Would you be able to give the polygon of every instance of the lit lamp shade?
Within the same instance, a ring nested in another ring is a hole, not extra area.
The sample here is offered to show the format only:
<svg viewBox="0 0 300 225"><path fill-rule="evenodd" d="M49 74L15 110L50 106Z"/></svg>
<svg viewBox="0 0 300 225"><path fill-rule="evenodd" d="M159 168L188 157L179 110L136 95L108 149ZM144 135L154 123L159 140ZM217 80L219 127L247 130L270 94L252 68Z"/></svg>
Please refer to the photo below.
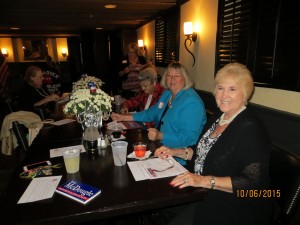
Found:
<svg viewBox="0 0 300 225"><path fill-rule="evenodd" d="M66 48L62 48L61 50L61 54L65 57L67 55L67 51Z"/></svg>
<svg viewBox="0 0 300 225"><path fill-rule="evenodd" d="M143 47L144 45L143 40L139 39L141 40L138 40L138 45L139 47Z"/></svg>
<svg viewBox="0 0 300 225"><path fill-rule="evenodd" d="M192 35L193 33L193 26L192 22L184 22L184 35Z"/></svg>
<svg viewBox="0 0 300 225"><path fill-rule="evenodd" d="M1 48L1 53L5 56L9 55L8 54L7 49L5 48Z"/></svg>

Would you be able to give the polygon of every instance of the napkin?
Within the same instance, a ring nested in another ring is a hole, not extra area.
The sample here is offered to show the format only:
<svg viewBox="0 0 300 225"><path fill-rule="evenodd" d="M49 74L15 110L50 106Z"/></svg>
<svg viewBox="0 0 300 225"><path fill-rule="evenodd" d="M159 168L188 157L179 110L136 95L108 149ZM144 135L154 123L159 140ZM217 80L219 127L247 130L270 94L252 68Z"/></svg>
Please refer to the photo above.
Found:
<svg viewBox="0 0 300 225"><path fill-rule="evenodd" d="M139 158L137 157L136 156L134 152L130 153L127 157L128 158L136 159L140 160L148 158L151 154L152 153L150 150L146 151L145 155L144 156L144 157Z"/></svg>

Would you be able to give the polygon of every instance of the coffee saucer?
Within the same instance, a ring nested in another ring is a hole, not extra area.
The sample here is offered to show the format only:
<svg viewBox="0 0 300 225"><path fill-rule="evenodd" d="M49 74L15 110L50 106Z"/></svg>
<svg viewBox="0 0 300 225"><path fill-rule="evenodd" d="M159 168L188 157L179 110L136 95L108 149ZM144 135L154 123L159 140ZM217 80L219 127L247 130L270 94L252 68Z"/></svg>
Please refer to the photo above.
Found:
<svg viewBox="0 0 300 225"><path fill-rule="evenodd" d="M139 158L140 157L136 157L135 153L133 152L128 155L127 158L134 159L142 160L146 159L150 156L152 152L149 150L147 151L146 152L144 156Z"/></svg>

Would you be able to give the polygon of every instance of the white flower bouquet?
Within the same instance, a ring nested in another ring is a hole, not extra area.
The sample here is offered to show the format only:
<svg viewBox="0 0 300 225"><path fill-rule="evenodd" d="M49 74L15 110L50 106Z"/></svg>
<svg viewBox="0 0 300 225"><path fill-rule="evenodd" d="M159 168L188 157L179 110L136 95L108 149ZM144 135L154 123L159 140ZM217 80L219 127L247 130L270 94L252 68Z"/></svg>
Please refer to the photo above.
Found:
<svg viewBox="0 0 300 225"><path fill-rule="evenodd" d="M100 79L93 76L89 76L85 74L83 75L82 75L81 79L76 82L73 82L72 88L72 92L74 92L80 89L88 89L90 88L89 85L90 82L94 83L97 89L101 89L99 88L105 83L100 80Z"/></svg>
<svg viewBox="0 0 300 225"><path fill-rule="evenodd" d="M83 113L87 111L95 112L111 112L111 103L112 99L110 96L100 89L96 89L95 93L90 93L90 89L80 89L73 91L69 101L65 106L63 110L68 115L77 115Z"/></svg>

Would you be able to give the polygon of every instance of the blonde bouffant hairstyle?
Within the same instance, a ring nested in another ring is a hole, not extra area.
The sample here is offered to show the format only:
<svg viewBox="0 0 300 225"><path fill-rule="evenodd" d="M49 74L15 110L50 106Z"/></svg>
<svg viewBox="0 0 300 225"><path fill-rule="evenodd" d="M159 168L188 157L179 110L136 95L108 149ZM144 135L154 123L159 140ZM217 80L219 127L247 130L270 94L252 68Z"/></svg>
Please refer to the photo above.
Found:
<svg viewBox="0 0 300 225"><path fill-rule="evenodd" d="M237 84L241 87L244 93L245 100L245 104L246 106L248 102L252 96L254 92L254 84L253 79L251 73L247 68L245 65L235 62L234 63L230 63L226 65L218 71L215 77L215 89L214 94L216 91L217 85L222 81L228 78L231 78L235 80Z"/></svg>

